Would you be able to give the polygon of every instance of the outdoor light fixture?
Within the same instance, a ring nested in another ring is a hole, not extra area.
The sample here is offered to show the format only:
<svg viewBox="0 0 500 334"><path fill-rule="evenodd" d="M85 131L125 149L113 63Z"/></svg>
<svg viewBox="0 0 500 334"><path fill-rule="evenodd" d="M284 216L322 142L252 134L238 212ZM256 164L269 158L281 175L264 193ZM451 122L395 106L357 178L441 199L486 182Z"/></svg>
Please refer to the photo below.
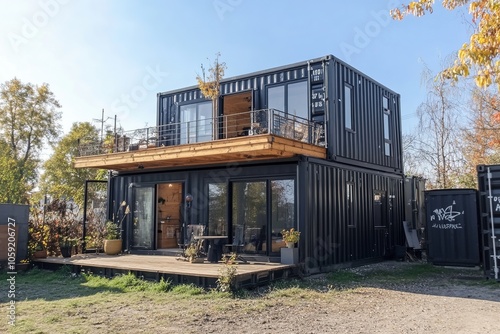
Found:
<svg viewBox="0 0 500 334"><path fill-rule="evenodd" d="M193 200L193 196L191 194L187 194L185 198L185 200L187 208L190 208L191 206L191 204Z"/></svg>

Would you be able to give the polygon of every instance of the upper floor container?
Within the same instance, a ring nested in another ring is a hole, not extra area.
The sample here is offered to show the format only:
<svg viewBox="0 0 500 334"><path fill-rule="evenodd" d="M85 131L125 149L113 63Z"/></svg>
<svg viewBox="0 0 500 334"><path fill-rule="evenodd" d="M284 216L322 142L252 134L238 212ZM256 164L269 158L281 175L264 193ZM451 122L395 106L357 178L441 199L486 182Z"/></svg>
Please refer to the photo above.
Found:
<svg viewBox="0 0 500 334"><path fill-rule="evenodd" d="M325 147L327 160L389 172L402 174L400 100L401 96L331 55L325 57L226 79L221 82L221 93L216 110L212 110L212 101L204 98L197 86L190 87L158 94L158 106L157 125L164 130L162 134L163 145L172 146L190 143L258 134L262 132L284 134L290 119L294 120L292 127L296 137L297 133L302 137L309 137L309 143ZM307 131L296 131L303 128L307 123ZM323 127L309 126L313 123Z"/></svg>

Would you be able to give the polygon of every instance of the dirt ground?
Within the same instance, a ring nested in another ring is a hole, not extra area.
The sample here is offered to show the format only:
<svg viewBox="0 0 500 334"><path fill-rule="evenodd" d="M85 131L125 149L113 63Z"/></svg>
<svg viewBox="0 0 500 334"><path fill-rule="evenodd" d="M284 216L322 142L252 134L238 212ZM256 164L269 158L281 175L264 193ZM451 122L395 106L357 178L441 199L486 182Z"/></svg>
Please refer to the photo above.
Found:
<svg viewBox="0 0 500 334"><path fill-rule="evenodd" d="M234 307L223 312L208 312L201 318L185 318L171 328L164 328L169 333L173 328L183 332L232 333L415 333L500 333L500 283L486 281L479 270L468 269L441 276L408 282L375 282L357 283L352 286L336 287L327 287L340 291L326 294L313 299L306 297L302 300L293 297L293 303L285 296L277 297L267 303L253 307L246 305L244 300L236 300ZM406 265L406 263L388 262L352 270L361 273L380 269L388 271ZM323 280L324 276L307 278L314 280Z"/></svg>

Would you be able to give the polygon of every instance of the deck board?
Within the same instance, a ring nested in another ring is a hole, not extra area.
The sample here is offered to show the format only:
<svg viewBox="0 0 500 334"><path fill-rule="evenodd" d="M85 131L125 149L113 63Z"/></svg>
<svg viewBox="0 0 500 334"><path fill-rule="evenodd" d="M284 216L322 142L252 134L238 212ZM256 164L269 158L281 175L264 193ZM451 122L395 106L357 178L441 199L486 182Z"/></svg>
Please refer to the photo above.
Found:
<svg viewBox="0 0 500 334"><path fill-rule="evenodd" d="M206 261L203 263L191 263L184 261L179 261L175 256L155 255L147 255L125 254L111 256L104 254L81 254L75 255L70 258L54 257L50 257L43 259L36 259L36 262L42 263L62 265L68 265L84 267L93 267L146 272L209 278L217 278L219 274L219 269L225 265L221 262L217 263L211 263ZM242 278L251 275L279 270L293 269L295 266L276 263L250 262L247 264L237 264L237 276Z"/></svg>

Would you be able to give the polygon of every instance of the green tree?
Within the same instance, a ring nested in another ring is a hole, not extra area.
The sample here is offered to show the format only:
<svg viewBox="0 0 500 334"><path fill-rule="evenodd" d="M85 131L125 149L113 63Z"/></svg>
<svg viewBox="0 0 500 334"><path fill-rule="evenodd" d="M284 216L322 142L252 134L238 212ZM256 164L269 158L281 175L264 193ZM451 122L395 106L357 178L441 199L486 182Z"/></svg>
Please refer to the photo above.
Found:
<svg viewBox="0 0 500 334"><path fill-rule="evenodd" d="M72 164L73 158L77 156L79 143L99 142L99 131L89 122L73 123L71 130L58 143L55 147L52 155L44 164L44 172L41 178L40 186L42 193L50 195L52 198L61 199L72 200L82 208L84 198L84 185L86 180L101 180L105 178L106 174L105 170L87 169L75 169Z"/></svg>
<svg viewBox="0 0 500 334"><path fill-rule="evenodd" d="M2 164L7 163L8 168L2 170L0 177L0 190L4 201L14 203L27 203L29 192L33 189L37 176L37 169L40 164L39 154L47 143L51 144L58 138L60 126L60 113L56 110L61 107L50 90L48 84L43 84L39 86L29 83L25 84L15 78L0 85L0 139L3 146L0 159Z"/></svg>
<svg viewBox="0 0 500 334"><path fill-rule="evenodd" d="M475 70L475 78L476 84L480 87L485 87L489 86L494 82L499 90L500 88L500 2L497 0L442 0L442 6L447 9L452 10L465 5L469 5L469 12L471 16L471 20L474 27L474 31L470 38L469 43L465 42L459 50L454 64L440 73L443 78L456 80L460 77L467 77L472 70ZM432 13L435 0L416 0L391 11L393 18L400 20L409 15L413 15L419 17L428 13Z"/></svg>

